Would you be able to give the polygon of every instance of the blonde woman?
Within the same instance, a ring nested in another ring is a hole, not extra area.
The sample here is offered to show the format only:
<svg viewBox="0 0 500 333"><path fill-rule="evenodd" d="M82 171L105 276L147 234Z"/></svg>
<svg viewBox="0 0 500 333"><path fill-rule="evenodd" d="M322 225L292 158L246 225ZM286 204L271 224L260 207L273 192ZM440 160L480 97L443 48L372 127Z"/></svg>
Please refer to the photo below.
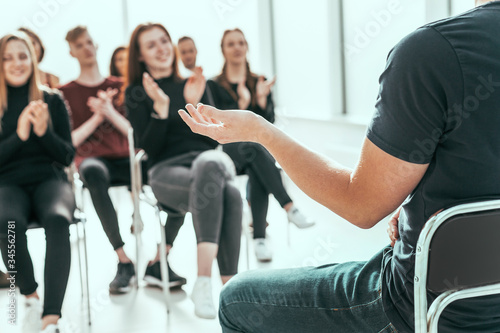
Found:
<svg viewBox="0 0 500 333"><path fill-rule="evenodd" d="M72 145L68 112L60 96L43 87L40 82L36 55L28 36L21 32L5 35L0 41L0 117L1 122L0 135L0 248L4 262L10 271L17 271L15 281L26 301L25 319L23 325L23 332L57 332L59 320L69 274L70 259L69 223L72 218L75 204L72 190L63 168L73 161L74 149ZM34 218L45 228L46 237L45 284L43 307L37 292L38 285L34 277L33 266L28 249L26 235L27 225Z"/></svg>

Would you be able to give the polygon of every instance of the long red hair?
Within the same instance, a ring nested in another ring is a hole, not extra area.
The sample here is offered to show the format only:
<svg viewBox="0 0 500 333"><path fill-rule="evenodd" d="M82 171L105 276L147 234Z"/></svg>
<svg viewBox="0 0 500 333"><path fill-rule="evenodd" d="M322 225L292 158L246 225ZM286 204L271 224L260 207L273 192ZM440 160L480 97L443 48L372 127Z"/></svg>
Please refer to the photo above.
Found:
<svg viewBox="0 0 500 333"><path fill-rule="evenodd" d="M145 71L147 72L146 66L144 62L139 60L141 55L140 52L139 37L144 32L154 28L158 28L164 31L169 39L172 41L171 37L166 28L161 23L145 23L143 24L139 24L134 30L131 36L128 51L128 72L126 78L125 86L132 84L138 84L142 83L142 77ZM181 78L179 74L177 53L174 46L174 51L173 70L172 75L174 79L181 80Z"/></svg>

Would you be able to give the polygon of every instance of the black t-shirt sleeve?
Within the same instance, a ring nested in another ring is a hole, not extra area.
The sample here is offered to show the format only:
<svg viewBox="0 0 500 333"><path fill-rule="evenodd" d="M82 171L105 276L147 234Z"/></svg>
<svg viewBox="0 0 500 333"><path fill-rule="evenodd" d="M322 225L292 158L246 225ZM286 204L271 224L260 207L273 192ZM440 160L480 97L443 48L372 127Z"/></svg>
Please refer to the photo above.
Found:
<svg viewBox="0 0 500 333"><path fill-rule="evenodd" d="M463 80L460 64L454 50L446 39L438 32L430 27L425 27L416 31L405 38L390 52L385 69L380 78L380 84L375 113L367 131L367 138L386 153L408 162L419 164L426 164L430 162L437 146L447 128L447 110L451 108L453 104L461 101L463 93Z"/></svg>
<svg viewBox="0 0 500 333"><path fill-rule="evenodd" d="M38 138L40 142L47 152L54 160L56 162L68 167L73 160L75 153L75 149L72 144L71 131L68 111L62 98L59 94L52 94L50 95L46 95L46 102L47 102L51 119L52 125L48 127L46 132L43 136Z"/></svg>

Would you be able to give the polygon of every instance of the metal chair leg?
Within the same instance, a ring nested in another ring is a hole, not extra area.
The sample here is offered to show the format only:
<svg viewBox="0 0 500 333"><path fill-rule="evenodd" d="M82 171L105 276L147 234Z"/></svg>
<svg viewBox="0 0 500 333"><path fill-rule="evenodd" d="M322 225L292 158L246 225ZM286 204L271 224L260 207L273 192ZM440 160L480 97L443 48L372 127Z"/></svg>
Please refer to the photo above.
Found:
<svg viewBox="0 0 500 333"><path fill-rule="evenodd" d="M79 271L80 280L81 292L81 296L83 300L84 294L84 284L83 277L82 264L80 248L80 243L81 239L80 235L79 226L80 223L77 223L74 225L76 230L77 236L77 242L76 240L77 250L78 261Z"/></svg>
<svg viewBox="0 0 500 333"><path fill-rule="evenodd" d="M160 211L157 205L155 211L156 216L158 220L161 231L160 261L161 272L163 288L163 292L165 300L167 312L168 315L170 312L170 298L169 279L167 262L166 245L166 240L165 227L161 221Z"/></svg>
<svg viewBox="0 0 500 333"><path fill-rule="evenodd" d="M85 282L87 301L88 321L88 325L91 326L91 312L90 301L89 280L89 276L88 259L87 244L86 231L86 227L85 225L86 221L82 221L83 239L82 238L84 251L85 274L86 275ZM79 250L80 252L80 247Z"/></svg>
<svg viewBox="0 0 500 333"><path fill-rule="evenodd" d="M243 229L242 229L245 235L246 247L246 256L247 270L250 270L250 258L250 247L249 245L250 241L250 237L248 233L243 226Z"/></svg>

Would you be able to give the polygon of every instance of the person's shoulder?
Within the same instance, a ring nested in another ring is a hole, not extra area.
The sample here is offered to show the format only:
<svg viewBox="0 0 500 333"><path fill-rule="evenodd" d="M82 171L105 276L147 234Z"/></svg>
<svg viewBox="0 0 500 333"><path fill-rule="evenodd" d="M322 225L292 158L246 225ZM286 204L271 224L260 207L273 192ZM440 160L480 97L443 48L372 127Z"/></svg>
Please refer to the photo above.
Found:
<svg viewBox="0 0 500 333"><path fill-rule="evenodd" d="M42 89L45 103L53 110L54 106L64 105L64 101L62 93L57 89L52 89L44 86Z"/></svg>
<svg viewBox="0 0 500 333"><path fill-rule="evenodd" d="M121 89L124 83L123 79L119 77L111 76L107 77L106 77L100 88L102 89L106 89L111 88Z"/></svg>
<svg viewBox="0 0 500 333"><path fill-rule="evenodd" d="M71 90L74 89L78 89L79 87L79 85L74 80L60 86L58 89L64 92L65 91Z"/></svg>
<svg viewBox="0 0 500 333"><path fill-rule="evenodd" d="M128 95L132 93L132 92L139 91L145 91L143 85L139 83L133 83L128 85L125 90L125 94Z"/></svg>
<svg viewBox="0 0 500 333"><path fill-rule="evenodd" d="M435 61L448 54L444 51L450 50L451 46L444 36L431 25L425 25L412 32L401 40L389 53L389 59L402 61L406 63L410 63L415 62L420 63L428 61Z"/></svg>

